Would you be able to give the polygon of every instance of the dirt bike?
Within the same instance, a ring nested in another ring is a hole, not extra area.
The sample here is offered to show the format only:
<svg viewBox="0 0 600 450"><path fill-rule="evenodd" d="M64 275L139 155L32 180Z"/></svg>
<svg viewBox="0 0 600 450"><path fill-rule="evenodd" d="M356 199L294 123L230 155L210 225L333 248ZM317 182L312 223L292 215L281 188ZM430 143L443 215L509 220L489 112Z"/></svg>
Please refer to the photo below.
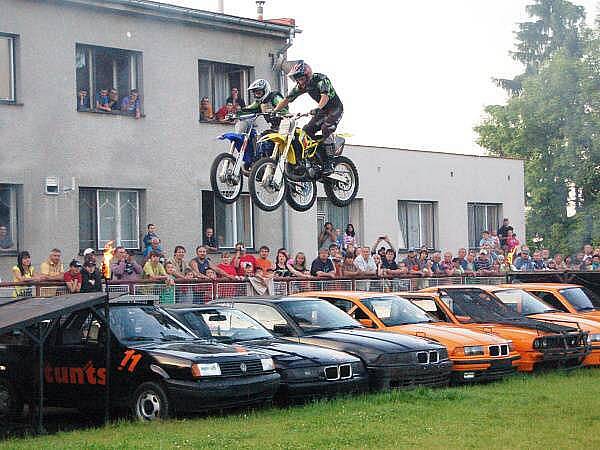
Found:
<svg viewBox="0 0 600 450"><path fill-rule="evenodd" d="M274 147L271 156L260 159L253 164L249 177L249 192L254 203L260 208L266 211L273 211L280 205L284 198L291 207L298 211L306 211L312 207L317 197L317 181L322 182L327 196L334 205L341 207L347 206L357 195L359 184L358 172L353 162L348 158L341 156L344 146L344 134L332 135L324 141L320 139L314 140L302 129L296 126L297 120L310 114L283 115L277 132L264 135L257 142L274 142ZM333 172L323 177L323 163L316 153L319 145L323 145L331 158Z"/></svg>
<svg viewBox="0 0 600 450"><path fill-rule="evenodd" d="M222 134L218 139L230 141L230 148L228 153L221 153L215 157L210 170L210 180L212 189L216 197L222 202L228 204L234 203L238 199L243 187L243 175L248 176L252 163L263 155L258 147L255 123L258 117L268 115L263 113L254 113L239 116L240 124L243 128L237 132L230 132Z"/></svg>

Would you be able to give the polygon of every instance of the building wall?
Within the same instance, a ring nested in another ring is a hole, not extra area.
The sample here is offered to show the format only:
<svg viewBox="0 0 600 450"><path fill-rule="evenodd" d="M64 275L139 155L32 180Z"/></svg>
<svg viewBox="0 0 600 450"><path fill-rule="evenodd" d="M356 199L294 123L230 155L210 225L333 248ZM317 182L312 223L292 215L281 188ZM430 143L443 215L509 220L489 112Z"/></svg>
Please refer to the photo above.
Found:
<svg viewBox="0 0 600 450"><path fill-rule="evenodd" d="M283 46L282 39L206 28L124 14L111 14L102 10L72 6L57 2L25 0L0 0L0 32L17 34L17 92L19 105L0 105L0 183L21 184L20 248L31 251L34 264L38 265L53 247L62 248L65 261L78 254L78 187L130 188L144 190L140 228L150 221L159 225L164 248L170 253L176 244L184 244L190 251L199 243L202 227L201 189L210 189L209 168L215 155L227 146L214 138L231 127L198 122L198 59L253 66L255 75L277 83L269 55ZM523 187L523 165L521 161L357 146L347 146L347 153L357 164L360 175L360 207L355 207L352 216L362 242L372 243L381 233L388 234L396 246L398 233L397 200L426 200L438 202L438 247L453 250L467 243L467 202L503 203L503 216L510 217L519 235L524 236ZM143 52L143 106L145 117L139 120L126 117L77 112L75 108L75 43L95 45ZM275 249L284 244L293 251L303 251L312 259L316 249L316 206L303 214L283 209L269 213L256 211L254 225L256 246L266 244ZM43 195L45 176L58 176L63 188L75 180L75 190L55 196ZM14 255L0 256L0 278L7 279L15 259ZM287 221L287 239L282 235Z"/></svg>
<svg viewBox="0 0 600 450"><path fill-rule="evenodd" d="M43 1L2 0L0 7L0 32L18 34L17 64L18 106L0 104L0 183L22 184L24 204L20 248L31 250L35 262L41 261L54 246L61 248L66 260L78 252L78 191L54 196L43 195L45 176L58 176L62 184L68 186L74 176L77 187L102 187L146 189L146 203L141 222L152 221L158 224L167 250L179 242L191 248L198 244L201 231L201 189L209 189L209 167L215 155L228 147L216 138L219 134L230 130L230 126L199 123L198 59L252 66L255 76L265 78L277 85L269 54L276 53L285 43L280 39L214 30L129 15L110 14L99 10ZM126 117L76 112L75 46L80 43L140 51L143 55L143 106L145 117L139 120ZM281 212L257 218L256 241L277 245L281 240ZM0 259L0 277L7 278L6 267L15 261L13 257Z"/></svg>

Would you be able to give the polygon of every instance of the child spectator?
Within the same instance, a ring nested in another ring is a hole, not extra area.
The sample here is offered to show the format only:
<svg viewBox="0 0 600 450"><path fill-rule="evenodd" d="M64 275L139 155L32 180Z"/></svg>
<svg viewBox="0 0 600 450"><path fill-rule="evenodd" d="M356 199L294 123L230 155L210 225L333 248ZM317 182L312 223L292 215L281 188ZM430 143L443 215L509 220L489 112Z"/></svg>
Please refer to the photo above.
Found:
<svg viewBox="0 0 600 450"><path fill-rule="evenodd" d="M343 277L353 276L359 273L358 268L354 264L354 255L351 253L347 253L344 258L341 267L341 273Z"/></svg>
<svg viewBox="0 0 600 450"><path fill-rule="evenodd" d="M90 259L84 263L83 268L81 272L82 277L81 288L81 293L90 292L102 292L102 277L100 272L96 265Z"/></svg>
<svg viewBox="0 0 600 450"><path fill-rule="evenodd" d="M96 94L95 105L96 110L99 110L109 112L111 111L109 104L109 100L108 91L107 89L100 89L98 93Z"/></svg>
<svg viewBox="0 0 600 450"><path fill-rule="evenodd" d="M354 249L358 244L355 231L353 224L348 224L345 230L345 232L343 238L343 244L342 248L347 250L348 245L352 245Z"/></svg>
<svg viewBox="0 0 600 450"><path fill-rule="evenodd" d="M252 270L252 266L246 264L245 269L246 273L245 274L247 279L251 284L254 289L259 295L263 295L266 293L273 295L274 291L274 283L272 271L270 274L266 273L260 268L258 267L254 273Z"/></svg>
<svg viewBox="0 0 600 450"><path fill-rule="evenodd" d="M287 266L290 271L294 276L299 277L306 277L311 276L306 266L306 255L302 252L298 252L294 258L293 262L288 262Z"/></svg>
<svg viewBox="0 0 600 450"><path fill-rule="evenodd" d="M165 265L165 270L166 274L165 279L165 288L162 289L160 293L159 298L161 304L171 304L175 303L176 284L175 281L176 277L175 272L176 269L174 264L168 261Z"/></svg>
<svg viewBox="0 0 600 450"><path fill-rule="evenodd" d="M139 119L141 116L140 102L139 95L137 89L131 89L129 96L123 98L121 105L121 111L124 113L135 116L136 119Z"/></svg>
<svg viewBox="0 0 600 450"><path fill-rule="evenodd" d="M228 102L223 106L216 112L215 118L220 122L230 122L234 119L236 110L232 102Z"/></svg>
<svg viewBox="0 0 600 450"><path fill-rule="evenodd" d="M276 276L281 277L291 277L292 273L287 265L288 261L288 256L284 251L280 250L277 254L274 271Z"/></svg>
<svg viewBox="0 0 600 450"><path fill-rule="evenodd" d="M518 240L516 235L512 229L508 229L505 244L507 253L509 253L513 252L515 248L516 248L520 245L520 241Z"/></svg>
<svg viewBox="0 0 600 450"><path fill-rule="evenodd" d="M151 242L153 238L158 238L156 225L149 223L147 226L147 232L145 236L144 234L143 241L145 252L144 251L145 256L147 256L146 252L150 253Z"/></svg>
<svg viewBox="0 0 600 450"><path fill-rule="evenodd" d="M595 253L592 257L591 270L597 271L600 270L600 255L596 254Z"/></svg>
<svg viewBox="0 0 600 450"><path fill-rule="evenodd" d="M65 272L63 278L69 292L70 293L76 293L81 290L82 282L82 276L80 270L80 263L76 260L72 260L69 265L69 268L67 272Z"/></svg>
<svg viewBox="0 0 600 450"><path fill-rule="evenodd" d="M200 102L200 120L203 121L209 121L213 120L214 116L212 106L209 101L208 97L202 97L201 101Z"/></svg>
<svg viewBox="0 0 600 450"><path fill-rule="evenodd" d="M229 277L234 278L237 276L236 270L232 262L232 258L230 252L223 252L221 256L221 262L216 266Z"/></svg>
<svg viewBox="0 0 600 450"><path fill-rule="evenodd" d="M252 273L254 273L256 266L256 260L254 256L246 253L246 249L243 243L241 242L236 244L236 253L233 259L233 263L239 276L246 276L248 272L244 269L249 265L252 269Z"/></svg>
<svg viewBox="0 0 600 450"><path fill-rule="evenodd" d="M85 110L89 110L90 108L90 101L88 93L88 91L86 88L82 88L78 90L77 101L77 110L80 111Z"/></svg>

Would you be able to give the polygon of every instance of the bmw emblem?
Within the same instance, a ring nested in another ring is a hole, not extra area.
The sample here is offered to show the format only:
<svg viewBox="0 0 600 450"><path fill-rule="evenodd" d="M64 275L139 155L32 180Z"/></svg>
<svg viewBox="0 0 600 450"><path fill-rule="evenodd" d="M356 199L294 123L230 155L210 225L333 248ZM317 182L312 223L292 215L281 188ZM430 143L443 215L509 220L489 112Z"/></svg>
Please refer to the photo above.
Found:
<svg viewBox="0 0 600 450"><path fill-rule="evenodd" d="M240 366L240 368L241 372L245 373L247 371L247 367L245 363L241 363Z"/></svg>

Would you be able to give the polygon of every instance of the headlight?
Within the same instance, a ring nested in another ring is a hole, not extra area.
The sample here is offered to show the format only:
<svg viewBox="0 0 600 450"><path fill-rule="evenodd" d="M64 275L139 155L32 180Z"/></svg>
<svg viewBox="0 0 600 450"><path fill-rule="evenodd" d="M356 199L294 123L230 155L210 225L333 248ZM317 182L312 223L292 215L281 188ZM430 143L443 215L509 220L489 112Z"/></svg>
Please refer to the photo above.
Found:
<svg viewBox="0 0 600 450"><path fill-rule="evenodd" d="M351 364L352 369L352 373L356 375L361 374L363 374L365 371L364 366L362 362L355 362Z"/></svg>
<svg viewBox="0 0 600 450"><path fill-rule="evenodd" d="M600 342L600 334L588 334L588 342Z"/></svg>
<svg viewBox="0 0 600 450"><path fill-rule="evenodd" d="M286 370L282 372L282 376L286 379L292 380L293 379L320 379L323 374L323 367L319 366L314 367L309 367L293 369Z"/></svg>
<svg viewBox="0 0 600 450"><path fill-rule="evenodd" d="M511 352L515 351L515 347L512 341L510 341L508 342L509 352Z"/></svg>
<svg viewBox="0 0 600 450"><path fill-rule="evenodd" d="M536 338L533 343L533 348L535 349L539 349L546 348L547 346L547 342L546 338Z"/></svg>
<svg viewBox="0 0 600 450"><path fill-rule="evenodd" d="M261 358L261 362L263 370L264 371L271 371L275 370L274 362L272 358Z"/></svg>
<svg viewBox="0 0 600 450"><path fill-rule="evenodd" d="M220 367L218 363L214 363L206 364L196 363L198 364L192 364L192 375L196 378L211 376L221 376L221 371Z"/></svg>
<svg viewBox="0 0 600 450"><path fill-rule="evenodd" d="M483 355L484 353L484 347L482 346L465 346L464 349L465 356L474 356Z"/></svg>

